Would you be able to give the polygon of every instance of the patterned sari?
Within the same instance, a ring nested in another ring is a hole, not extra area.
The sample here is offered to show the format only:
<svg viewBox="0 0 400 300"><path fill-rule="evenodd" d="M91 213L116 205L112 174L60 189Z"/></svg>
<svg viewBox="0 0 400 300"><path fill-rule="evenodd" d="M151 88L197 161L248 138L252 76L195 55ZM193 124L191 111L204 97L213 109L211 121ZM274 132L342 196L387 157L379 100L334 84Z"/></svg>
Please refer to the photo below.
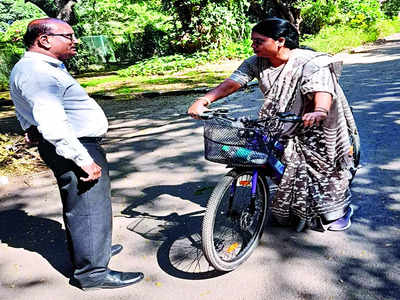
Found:
<svg viewBox="0 0 400 300"><path fill-rule="evenodd" d="M313 96L314 92L326 92L331 94L333 98L332 104L327 117L320 126L306 127L299 125L295 130L281 127L276 124L269 124L270 128L283 131L290 136L282 142L286 145L282 160L286 165L286 169L272 201L272 212L276 220L282 224L297 224L299 232L305 225L318 229L318 224L335 220L343 216L350 202L349 177L349 169L353 163L350 153L349 130L356 131L356 126L346 98L338 82L343 64L326 54L300 49L293 49L287 63L276 68L270 65L268 59L253 56L243 62L230 78L243 85L256 77L265 100L259 112L259 117L272 116L279 112L290 111L300 115L314 110Z"/></svg>

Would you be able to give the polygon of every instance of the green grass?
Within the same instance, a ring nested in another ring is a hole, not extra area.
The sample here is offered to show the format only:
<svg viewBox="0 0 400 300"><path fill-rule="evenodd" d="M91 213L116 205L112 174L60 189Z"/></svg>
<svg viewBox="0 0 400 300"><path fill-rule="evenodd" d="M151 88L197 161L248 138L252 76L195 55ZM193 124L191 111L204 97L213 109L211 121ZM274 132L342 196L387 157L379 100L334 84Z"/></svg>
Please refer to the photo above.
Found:
<svg viewBox="0 0 400 300"><path fill-rule="evenodd" d="M202 87L212 87L217 85L231 74L231 73L238 65L240 61L229 61L224 64L221 62L214 65L210 65L196 66L196 68L190 68L177 73L171 73L160 75L121 76L116 75L104 76L100 78L80 78L78 80L86 89L91 95L100 95L106 93L118 96L130 94L132 95L150 91L160 91L164 92L176 90L184 90Z"/></svg>
<svg viewBox="0 0 400 300"><path fill-rule="evenodd" d="M323 28L316 36L308 37L303 40L301 44L308 46L318 51L334 54L346 50L357 47L366 43L373 42L380 38L393 34L400 31L400 23L398 19L393 20L383 20L376 24L376 25L369 28L368 32L362 29L345 26L332 26Z"/></svg>
<svg viewBox="0 0 400 300"><path fill-rule="evenodd" d="M87 88L89 92L102 93L111 91L117 95L131 94L149 91L181 89L187 89L199 87L214 87L233 72L234 68L219 71L215 69L204 70L200 67L209 63L217 64L224 59L230 59L237 61L253 55L249 39L238 43L231 43L220 49L212 49L185 56L179 54L163 57L153 57L118 71L118 75L107 76L81 81L82 85ZM392 20L382 20L369 28L368 32L359 28L352 28L348 26L331 26L323 28L318 35L303 38L301 44L322 52L333 54L360 46L400 31L400 23L398 19Z"/></svg>
<svg viewBox="0 0 400 300"><path fill-rule="evenodd" d="M89 87L93 87L101 84L113 82L118 81L121 79L120 76L116 75L110 75L112 76L107 76L97 77L93 79L84 79L80 80L80 83L84 88Z"/></svg>

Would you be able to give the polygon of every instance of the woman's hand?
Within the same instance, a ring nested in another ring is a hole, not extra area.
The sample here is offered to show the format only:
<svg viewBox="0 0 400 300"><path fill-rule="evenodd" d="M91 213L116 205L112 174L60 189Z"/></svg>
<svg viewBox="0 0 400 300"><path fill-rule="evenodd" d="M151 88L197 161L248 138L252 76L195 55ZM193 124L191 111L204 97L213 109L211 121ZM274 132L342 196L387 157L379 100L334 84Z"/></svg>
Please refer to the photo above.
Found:
<svg viewBox="0 0 400 300"><path fill-rule="evenodd" d="M189 107L188 112L188 113L192 118L196 119L200 119L199 115L208 110L208 106L210 102L210 101L205 98L199 98Z"/></svg>
<svg viewBox="0 0 400 300"><path fill-rule="evenodd" d="M306 127L310 127L314 125L317 125L317 127L320 123L321 122L327 118L327 114L326 112L318 111L314 111L316 112L312 112L304 114L302 118L304 126Z"/></svg>

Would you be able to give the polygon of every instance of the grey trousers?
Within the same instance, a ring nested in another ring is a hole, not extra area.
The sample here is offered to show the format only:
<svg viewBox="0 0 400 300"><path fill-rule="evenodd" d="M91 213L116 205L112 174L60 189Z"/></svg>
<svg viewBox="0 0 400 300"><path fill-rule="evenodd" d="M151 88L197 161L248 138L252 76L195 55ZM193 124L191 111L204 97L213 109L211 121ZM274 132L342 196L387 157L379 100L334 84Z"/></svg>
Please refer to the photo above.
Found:
<svg viewBox="0 0 400 300"><path fill-rule="evenodd" d="M107 273L110 257L112 234L112 214L110 190L110 182L108 166L105 153L101 146L95 141L81 141L84 146L97 164L102 168L102 175L97 181L91 182L83 182L78 178L86 176L85 172L72 161L64 158L57 154L53 145L42 139L39 144L38 149L41 157L46 164L53 172L57 180L63 207L63 215L66 231L69 250L74 267L73 279L79 285L84 287L95 285L103 280Z"/></svg>

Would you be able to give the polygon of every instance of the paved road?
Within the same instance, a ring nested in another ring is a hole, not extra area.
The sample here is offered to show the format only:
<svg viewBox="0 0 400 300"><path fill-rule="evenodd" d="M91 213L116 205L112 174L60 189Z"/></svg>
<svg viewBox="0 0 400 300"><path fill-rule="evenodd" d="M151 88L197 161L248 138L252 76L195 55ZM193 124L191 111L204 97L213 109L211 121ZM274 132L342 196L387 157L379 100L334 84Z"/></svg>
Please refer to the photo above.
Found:
<svg viewBox="0 0 400 300"><path fill-rule="evenodd" d="M111 165L114 217L114 242L124 244L124 251L112 259L111 267L118 270L142 270L146 279L138 285L118 290L83 292L67 284L71 269L66 250L57 189L51 176L46 172L34 177L18 180L0 192L0 299L251 299L400 299L400 173L400 102L400 39L395 35L390 42L363 53L341 55L346 64L341 81L352 105L360 130L362 142L362 168L358 173L353 186L353 204L355 211L353 226L346 232L316 232L296 233L286 228L266 228L260 245L247 263L234 272L223 274L216 273L206 264L199 247L199 230L207 199L219 178L226 172L225 167L204 161L201 123L192 120L183 115L191 99L184 96L120 103L111 107L102 102L111 122L111 127L105 143ZM219 105L228 106L238 114L254 115L262 100L258 91L250 89L230 97Z"/></svg>

